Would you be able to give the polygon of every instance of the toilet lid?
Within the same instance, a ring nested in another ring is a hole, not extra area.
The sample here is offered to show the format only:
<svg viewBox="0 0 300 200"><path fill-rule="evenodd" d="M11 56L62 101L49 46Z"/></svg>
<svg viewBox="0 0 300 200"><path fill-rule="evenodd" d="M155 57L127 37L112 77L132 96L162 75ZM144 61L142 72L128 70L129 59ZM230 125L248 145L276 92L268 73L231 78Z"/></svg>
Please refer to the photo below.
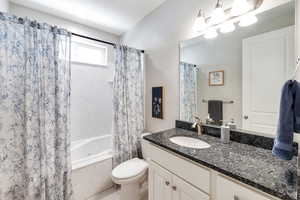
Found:
<svg viewBox="0 0 300 200"><path fill-rule="evenodd" d="M141 159L136 158L132 159L122 163L115 168L114 168L112 172L112 176L118 179L126 179L134 177L147 170L148 166L148 163Z"/></svg>

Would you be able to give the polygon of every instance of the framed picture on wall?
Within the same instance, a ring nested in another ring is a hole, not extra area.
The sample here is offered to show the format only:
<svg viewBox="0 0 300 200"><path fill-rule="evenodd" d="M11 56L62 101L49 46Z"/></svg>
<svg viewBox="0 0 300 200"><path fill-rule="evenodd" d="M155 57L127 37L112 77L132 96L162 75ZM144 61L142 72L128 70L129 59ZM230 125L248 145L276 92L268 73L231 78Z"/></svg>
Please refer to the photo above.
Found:
<svg viewBox="0 0 300 200"><path fill-rule="evenodd" d="M224 84L224 70L218 70L220 71L215 71L209 72L209 86L223 86Z"/></svg>
<svg viewBox="0 0 300 200"><path fill-rule="evenodd" d="M163 87L152 87L152 117L154 118L163 119Z"/></svg>

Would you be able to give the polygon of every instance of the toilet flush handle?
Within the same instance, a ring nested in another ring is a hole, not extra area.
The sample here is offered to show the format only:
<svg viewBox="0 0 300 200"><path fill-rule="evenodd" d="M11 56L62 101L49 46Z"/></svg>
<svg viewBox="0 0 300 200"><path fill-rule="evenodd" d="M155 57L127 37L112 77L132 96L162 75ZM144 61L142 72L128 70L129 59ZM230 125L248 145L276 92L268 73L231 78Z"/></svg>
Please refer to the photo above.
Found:
<svg viewBox="0 0 300 200"><path fill-rule="evenodd" d="M172 186L172 188L175 192L177 189L177 187L176 186Z"/></svg>
<svg viewBox="0 0 300 200"><path fill-rule="evenodd" d="M235 195L234 196L234 200L239 200L239 197Z"/></svg>

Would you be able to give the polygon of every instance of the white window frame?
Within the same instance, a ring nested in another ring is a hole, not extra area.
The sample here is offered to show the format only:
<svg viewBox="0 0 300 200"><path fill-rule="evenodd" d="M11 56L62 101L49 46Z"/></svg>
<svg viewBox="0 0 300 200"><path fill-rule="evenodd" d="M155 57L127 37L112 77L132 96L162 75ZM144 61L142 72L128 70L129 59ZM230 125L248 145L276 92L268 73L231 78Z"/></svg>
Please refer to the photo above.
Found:
<svg viewBox="0 0 300 200"><path fill-rule="evenodd" d="M80 64L84 64L88 65L97 66L108 67L108 47L104 45L98 43L92 42L94 41L89 41L85 39L77 38L79 37L74 37L73 39L72 37L71 45L72 45L75 43L80 46L80 45L89 46L93 48L98 48L105 49L105 59L103 64L92 63L88 61L79 61L73 58L71 53L71 62L73 63ZM72 46L71 47L72 50Z"/></svg>

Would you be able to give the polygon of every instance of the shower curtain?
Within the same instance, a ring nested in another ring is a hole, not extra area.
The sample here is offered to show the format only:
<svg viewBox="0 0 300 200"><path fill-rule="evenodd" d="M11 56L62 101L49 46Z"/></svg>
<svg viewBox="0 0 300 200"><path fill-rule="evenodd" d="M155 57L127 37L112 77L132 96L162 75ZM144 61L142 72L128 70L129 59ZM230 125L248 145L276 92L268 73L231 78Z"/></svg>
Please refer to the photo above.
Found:
<svg viewBox="0 0 300 200"><path fill-rule="evenodd" d="M180 119L186 121L190 122L194 121L193 115L197 113L197 109L196 102L197 104L196 93L197 89L196 86L197 82L196 75L196 70L195 65L182 62L180 64Z"/></svg>
<svg viewBox="0 0 300 200"><path fill-rule="evenodd" d="M142 59L142 53L138 50L124 46L116 46L116 65L113 89L113 115L114 113L113 122L113 147L114 152L113 165L115 166L125 161L135 157L141 157L141 135L144 129L144 79Z"/></svg>
<svg viewBox="0 0 300 200"><path fill-rule="evenodd" d="M44 24L0 13L0 200L69 200L71 196L71 189L70 174L71 170L70 155L69 109L70 103L69 99L70 93L70 65L69 61L70 41L70 33L64 30Z"/></svg>

